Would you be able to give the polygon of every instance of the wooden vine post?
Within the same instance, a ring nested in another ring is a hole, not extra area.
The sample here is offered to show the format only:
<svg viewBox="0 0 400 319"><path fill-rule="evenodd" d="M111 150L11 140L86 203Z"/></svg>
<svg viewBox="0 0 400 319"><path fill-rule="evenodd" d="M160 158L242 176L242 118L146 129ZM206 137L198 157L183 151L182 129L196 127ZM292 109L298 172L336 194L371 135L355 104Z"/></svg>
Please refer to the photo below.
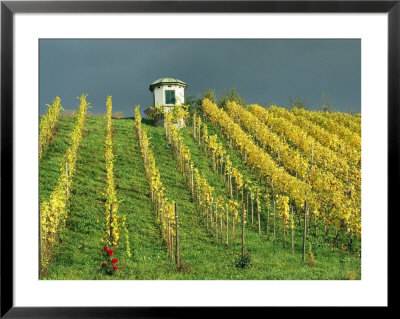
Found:
<svg viewBox="0 0 400 319"><path fill-rule="evenodd" d="M269 205L270 203L269 196L268 194L264 196L266 203L267 220L267 228L266 235L267 239L269 239L270 233L270 220Z"/></svg>
<svg viewBox="0 0 400 319"><path fill-rule="evenodd" d="M196 132L196 114L194 114L193 117L193 134L195 141L197 137Z"/></svg>
<svg viewBox="0 0 400 319"><path fill-rule="evenodd" d="M245 253L245 221L244 217L245 207L243 202L242 207L242 217L241 215L242 223L242 256L244 259Z"/></svg>
<svg viewBox="0 0 400 319"><path fill-rule="evenodd" d="M274 189L274 184L272 180L271 185L272 190L273 206L273 239L275 245L276 237L276 205Z"/></svg>
<svg viewBox="0 0 400 319"><path fill-rule="evenodd" d="M228 204L226 204L226 243L228 250L229 248L229 215Z"/></svg>
<svg viewBox="0 0 400 319"><path fill-rule="evenodd" d="M292 234L291 238L291 242L292 254L294 254L294 217L293 206L291 206L291 221L290 219L291 225L291 231L292 229L291 236Z"/></svg>
<svg viewBox="0 0 400 319"><path fill-rule="evenodd" d="M191 191L192 199L194 202L194 182L193 169L193 165L192 162L190 166L191 178Z"/></svg>
<svg viewBox="0 0 400 319"><path fill-rule="evenodd" d="M68 163L67 160L65 164L66 178L66 196L69 197L69 193L68 182L68 178L69 174L68 169Z"/></svg>
<svg viewBox="0 0 400 319"><path fill-rule="evenodd" d="M209 224L209 212L208 205L208 201L206 198L206 206L205 204L206 208L205 206L206 214L206 224L207 230L208 232Z"/></svg>
<svg viewBox="0 0 400 319"><path fill-rule="evenodd" d="M223 206L221 207L220 220L220 231L221 245L223 242L223 222L222 218L223 214Z"/></svg>
<svg viewBox="0 0 400 319"><path fill-rule="evenodd" d="M283 247L285 250L286 246L286 221L287 223L286 214L286 209L284 197L282 197L281 196L280 201L281 218L282 230Z"/></svg>
<svg viewBox="0 0 400 319"><path fill-rule="evenodd" d="M248 190L249 185L247 185L246 192L246 210L248 213L249 209L249 188Z"/></svg>
<svg viewBox="0 0 400 319"><path fill-rule="evenodd" d="M210 229L212 233L213 231L213 207L212 209L213 205L213 198L211 194L210 193L211 201L209 205L210 215Z"/></svg>
<svg viewBox="0 0 400 319"><path fill-rule="evenodd" d="M307 201L305 201L304 214L304 224L303 241L303 245L302 260L303 264L305 262L306 246L307 227L307 211L308 213Z"/></svg>
<svg viewBox="0 0 400 319"><path fill-rule="evenodd" d="M170 254L170 256L172 256L171 251L171 238L170 225L168 217L167 218L167 227L166 231L167 243L168 251Z"/></svg>
<svg viewBox="0 0 400 319"><path fill-rule="evenodd" d="M274 225L273 226L273 237L274 243L275 245L276 237L276 204L275 197L274 195L273 202L273 218L274 216L273 221Z"/></svg>
<svg viewBox="0 0 400 319"><path fill-rule="evenodd" d="M197 134L198 144L201 145L201 120L199 116L197 123L196 122L197 126Z"/></svg>
<svg viewBox="0 0 400 319"><path fill-rule="evenodd" d="M216 201L215 204L215 229L216 239L218 242L218 201Z"/></svg>
<svg viewBox="0 0 400 319"><path fill-rule="evenodd" d="M317 216L315 212L314 215L314 237L317 237L318 236L317 223Z"/></svg>
<svg viewBox="0 0 400 319"><path fill-rule="evenodd" d="M270 233L270 219L269 208L269 204L267 204L267 228L266 235L267 239L269 239Z"/></svg>
<svg viewBox="0 0 400 319"><path fill-rule="evenodd" d="M307 221L308 209L307 202L305 199L304 210L304 222L303 241L302 262L304 263L305 261L306 249L306 245L307 227ZM313 163L313 143L311 143L311 159L310 163L309 170L311 170ZM311 181L309 179L309 185L311 185ZM308 194L309 193L306 193L306 197Z"/></svg>
<svg viewBox="0 0 400 319"><path fill-rule="evenodd" d="M42 259L43 247L42 230L41 212L40 205L39 207L39 236L40 241L39 246L39 278L41 278L42 270Z"/></svg>
<svg viewBox="0 0 400 319"><path fill-rule="evenodd" d="M177 268L181 267L180 266L180 259L179 240L179 230L178 215L178 211L177 204L175 201L175 232L176 238L175 243L176 247L175 252L175 260Z"/></svg>
<svg viewBox="0 0 400 319"><path fill-rule="evenodd" d="M257 192L257 205L258 221L258 233L261 234L261 208L259 196L259 192Z"/></svg>
<svg viewBox="0 0 400 319"><path fill-rule="evenodd" d="M254 201L253 188L251 191L251 212L252 210L251 218L252 228L254 225Z"/></svg>
<svg viewBox="0 0 400 319"><path fill-rule="evenodd" d="M233 251L235 251L236 239L236 220L235 213L237 214L236 208L234 208L234 214L232 214L232 224L233 240Z"/></svg>

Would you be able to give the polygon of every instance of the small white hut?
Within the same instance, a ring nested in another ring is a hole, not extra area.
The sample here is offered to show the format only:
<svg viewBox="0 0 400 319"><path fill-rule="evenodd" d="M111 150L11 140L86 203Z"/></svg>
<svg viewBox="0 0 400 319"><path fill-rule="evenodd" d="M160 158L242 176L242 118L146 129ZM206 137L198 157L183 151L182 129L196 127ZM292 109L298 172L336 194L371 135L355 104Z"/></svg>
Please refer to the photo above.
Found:
<svg viewBox="0 0 400 319"><path fill-rule="evenodd" d="M179 79L173 78L162 78L155 81L150 85L149 89L153 94L153 106L160 106L164 107L164 112L168 112L173 109L174 105L184 104L185 100L185 95L184 95L187 84ZM159 123L155 123L158 125L163 125L163 120L161 124L160 120Z"/></svg>

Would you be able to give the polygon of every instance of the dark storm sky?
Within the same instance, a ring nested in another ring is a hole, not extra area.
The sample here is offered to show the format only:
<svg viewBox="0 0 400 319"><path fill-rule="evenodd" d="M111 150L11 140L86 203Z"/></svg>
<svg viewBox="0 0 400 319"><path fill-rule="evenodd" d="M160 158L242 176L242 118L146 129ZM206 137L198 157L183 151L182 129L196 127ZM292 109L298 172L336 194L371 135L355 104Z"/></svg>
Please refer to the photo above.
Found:
<svg viewBox="0 0 400 319"><path fill-rule="evenodd" d="M125 116L133 116L134 105L140 104L142 113L154 100L148 86L161 77L175 77L187 83L186 96L202 93L208 88L215 89L217 97L234 86L248 103L271 104L285 106L289 104L289 97L302 97L309 109L319 109L323 92L329 97L335 110L347 112L351 109L356 112L361 112L361 40L258 40L163 40L40 40L40 115L46 111L46 107L56 95L60 96L64 109L75 109L78 103L77 96L84 92L88 94L88 100L94 106L90 111L94 113L105 113L105 99L108 94L113 96L113 112L122 111Z"/></svg>

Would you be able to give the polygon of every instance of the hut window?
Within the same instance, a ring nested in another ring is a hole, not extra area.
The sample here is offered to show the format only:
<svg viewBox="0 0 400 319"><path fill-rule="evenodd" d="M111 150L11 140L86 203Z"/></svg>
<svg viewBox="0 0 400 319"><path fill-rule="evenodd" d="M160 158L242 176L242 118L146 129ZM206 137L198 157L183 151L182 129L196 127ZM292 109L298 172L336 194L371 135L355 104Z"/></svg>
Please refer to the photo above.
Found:
<svg viewBox="0 0 400 319"><path fill-rule="evenodd" d="M168 104L175 104L175 91L173 90L165 90L165 103Z"/></svg>

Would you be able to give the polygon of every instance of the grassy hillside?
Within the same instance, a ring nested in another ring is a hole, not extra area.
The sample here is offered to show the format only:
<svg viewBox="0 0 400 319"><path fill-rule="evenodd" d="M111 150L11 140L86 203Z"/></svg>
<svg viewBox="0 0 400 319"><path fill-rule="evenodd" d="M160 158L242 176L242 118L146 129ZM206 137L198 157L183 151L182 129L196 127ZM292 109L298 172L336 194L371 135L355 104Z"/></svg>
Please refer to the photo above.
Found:
<svg viewBox="0 0 400 319"><path fill-rule="evenodd" d="M113 145L115 185L119 204L118 214L126 217L132 256L128 257L125 252L126 239L121 233L121 244L114 254L119 260L119 271L113 276L102 274L101 269L102 258L100 250L103 246L102 239L105 233L105 198L106 176L104 154L104 145L106 121L101 117L87 117L84 128L84 134L77 161L77 169L73 180L69 205L69 216L45 279L361 279L361 259L356 256L310 237L315 257L315 266L311 267L301 262L302 239L300 230L296 231L295 254L291 253L290 247L283 249L279 229L276 242L266 238L264 226L260 235L248 221L246 233L246 247L250 252L252 267L244 269L234 266L240 255L240 229L237 230L236 246L228 248L207 231L204 218L200 216L191 198L191 193L173 155L171 145L164 139L164 129L143 121L142 128L147 130L167 197L178 202L181 258L185 265L184 271L178 272L160 236L160 232L150 194L137 138L134 132L134 120L130 118L113 119ZM64 116L60 121L57 134L40 163L40 202L47 200L57 181L60 168L59 161L63 156L69 142L68 132L72 130L74 118ZM190 149L192 161L211 186L215 187L215 194L226 196L226 191L219 176L214 173L211 160L192 137L190 127L181 130L184 142ZM254 180L252 173L241 161L240 155L228 148L233 162L247 178ZM219 133L209 122L209 133ZM218 139L226 145L223 138L220 134ZM261 224L265 225L265 212ZM262 211L267 211L264 205Z"/></svg>

